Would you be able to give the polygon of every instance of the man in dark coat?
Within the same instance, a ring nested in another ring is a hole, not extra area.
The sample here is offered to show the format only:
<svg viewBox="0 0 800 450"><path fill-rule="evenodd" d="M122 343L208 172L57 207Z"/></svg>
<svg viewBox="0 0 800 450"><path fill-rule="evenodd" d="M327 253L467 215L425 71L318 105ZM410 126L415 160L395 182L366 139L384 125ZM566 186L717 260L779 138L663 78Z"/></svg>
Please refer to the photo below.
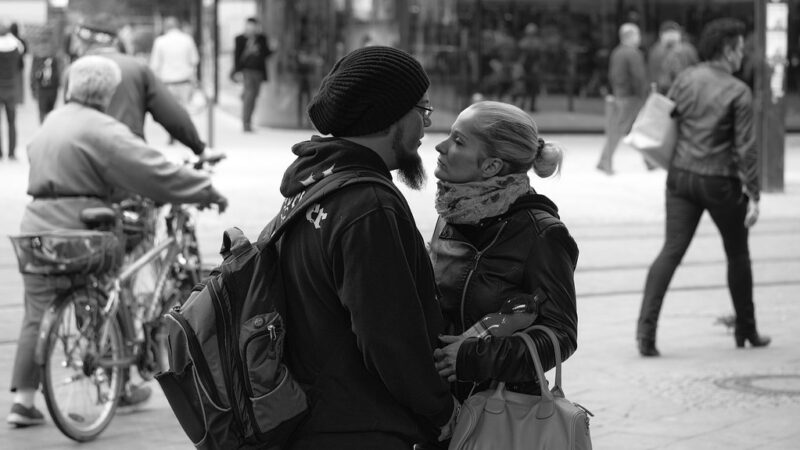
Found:
<svg viewBox="0 0 800 450"><path fill-rule="evenodd" d="M361 183L338 190L313 205L287 230L278 244L287 297L285 360L296 379L304 386L309 399L309 415L293 435L287 449L360 449L409 450L416 443L432 442L446 438L455 415L455 404L445 380L435 370L432 355L444 322L436 300L434 275L423 240L403 195L389 184ZM419 63L407 53L390 47L371 46L355 50L336 63L307 108L312 122L319 131L332 137L315 137L292 147L297 158L285 172L280 193L289 200L303 194L307 187L333 173L345 171L391 180L391 170L399 170L400 178L413 188L420 188L425 177L418 151L425 127L430 126L429 79Z"/></svg>
<svg viewBox="0 0 800 450"><path fill-rule="evenodd" d="M190 149L194 154L201 155L205 149L205 144L201 139L197 130L188 113L172 95L165 85L160 81L145 63L132 56L119 52L117 31L114 19L104 14L89 18L77 28L73 37L76 50L79 55L93 54L102 56L112 60L119 65L122 72L122 80L112 98L107 113L128 126L134 134L144 139L144 125L146 114L150 113L153 119L165 128L170 135Z"/></svg>
<svg viewBox="0 0 800 450"><path fill-rule="evenodd" d="M241 97L243 102L242 118L244 132L252 132L252 117L255 106L255 102L259 94L261 83L268 80L267 60L272 52L267 37L259 29L259 21L254 18L247 18L244 33L235 37L234 64L231 77L235 82L243 81L243 89Z"/></svg>

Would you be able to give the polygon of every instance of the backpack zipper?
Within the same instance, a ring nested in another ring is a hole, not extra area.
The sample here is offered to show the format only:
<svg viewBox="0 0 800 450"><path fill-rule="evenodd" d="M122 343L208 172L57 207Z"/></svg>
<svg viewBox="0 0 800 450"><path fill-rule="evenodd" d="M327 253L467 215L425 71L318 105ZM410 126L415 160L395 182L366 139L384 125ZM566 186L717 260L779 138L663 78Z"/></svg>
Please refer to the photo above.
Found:
<svg viewBox="0 0 800 450"><path fill-rule="evenodd" d="M223 363L222 372L225 379L226 387L235 419L240 425L241 436L243 440L247 437L244 428L245 424L243 420L237 394L234 388L231 371L224 368L229 367L235 367L241 372L241 363L238 357L238 353L234 354L231 350L231 340L233 335L227 328L227 323L233 323L232 315L227 306L217 295L221 288L216 278L211 278L209 282L211 288L209 291L217 316L224 319L216 322L222 324L222 339L219 339L220 333L218 333L218 339Z"/></svg>

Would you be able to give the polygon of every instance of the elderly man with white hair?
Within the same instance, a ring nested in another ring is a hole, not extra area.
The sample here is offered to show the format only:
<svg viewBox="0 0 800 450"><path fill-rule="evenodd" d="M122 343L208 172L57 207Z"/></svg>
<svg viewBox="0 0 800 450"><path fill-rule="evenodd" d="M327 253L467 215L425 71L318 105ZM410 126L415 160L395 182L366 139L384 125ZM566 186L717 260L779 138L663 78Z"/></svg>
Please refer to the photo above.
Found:
<svg viewBox="0 0 800 450"><path fill-rule="evenodd" d="M27 148L30 167L27 193L34 198L26 207L21 224L22 233L69 229L85 229L85 225L80 219L80 212L86 208L106 206L131 194L137 194L164 203L186 203L215 204L223 211L228 201L212 185L208 175L169 162L163 154L151 148L125 125L104 112L121 79L120 68L113 60L99 56L86 56L75 61L71 68L67 88L67 103L49 114ZM71 286L71 278L25 274L23 278L25 291L25 310L14 364L11 391L15 393L12 408L7 420L11 424L20 427L44 423L43 415L34 407L34 395L40 383L40 372L34 361L37 332L44 311L59 293ZM133 404L146 400L150 395L147 387L136 390L129 388L121 402Z"/></svg>
<svg viewBox="0 0 800 450"><path fill-rule="evenodd" d="M638 26L632 23L624 23L619 30L620 44L611 52L608 75L613 97L613 102L607 123L606 142L596 169L613 176L613 155L622 137L629 132L648 92L648 83L645 63L643 55L639 48L641 41L641 34Z"/></svg>

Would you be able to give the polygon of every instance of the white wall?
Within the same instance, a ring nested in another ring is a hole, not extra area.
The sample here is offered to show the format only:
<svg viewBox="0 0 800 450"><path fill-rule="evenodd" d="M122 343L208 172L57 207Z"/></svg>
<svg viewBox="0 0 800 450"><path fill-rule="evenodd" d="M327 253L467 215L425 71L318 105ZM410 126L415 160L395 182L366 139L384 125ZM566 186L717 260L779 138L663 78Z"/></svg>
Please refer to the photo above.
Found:
<svg viewBox="0 0 800 450"><path fill-rule="evenodd" d="M0 16L6 19L10 22L17 22L22 27L25 23L38 24L42 24L46 23L47 0L0 0Z"/></svg>

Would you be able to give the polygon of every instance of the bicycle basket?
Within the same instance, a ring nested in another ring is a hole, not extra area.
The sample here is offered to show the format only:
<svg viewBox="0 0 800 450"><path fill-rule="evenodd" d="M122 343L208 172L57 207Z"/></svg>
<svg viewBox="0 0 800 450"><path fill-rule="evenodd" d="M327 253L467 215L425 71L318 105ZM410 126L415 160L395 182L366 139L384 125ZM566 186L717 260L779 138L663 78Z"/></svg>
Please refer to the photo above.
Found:
<svg viewBox="0 0 800 450"><path fill-rule="evenodd" d="M49 275L102 274L116 267L122 262L122 254L118 239L113 233L85 230L60 230L51 232L31 233L10 237L18 259L19 271L23 274Z"/></svg>

